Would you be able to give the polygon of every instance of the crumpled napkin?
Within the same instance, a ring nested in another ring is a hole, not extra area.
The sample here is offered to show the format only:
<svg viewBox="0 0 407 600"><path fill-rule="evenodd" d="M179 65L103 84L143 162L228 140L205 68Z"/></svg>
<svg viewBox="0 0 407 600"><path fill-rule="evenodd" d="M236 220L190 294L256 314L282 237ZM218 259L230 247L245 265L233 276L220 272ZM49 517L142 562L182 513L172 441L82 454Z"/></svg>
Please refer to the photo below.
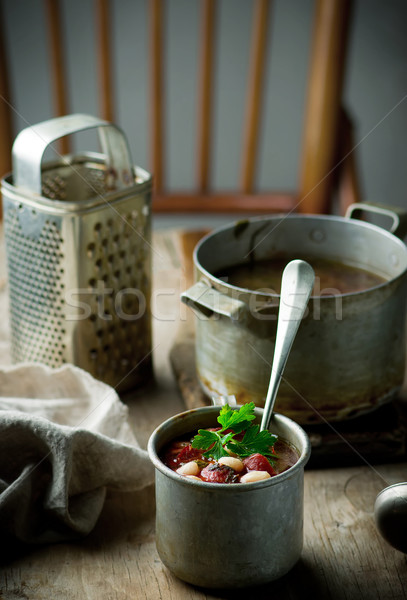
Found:
<svg viewBox="0 0 407 600"><path fill-rule="evenodd" d="M122 403L113 389L77 367L66 365L56 370L40 364L24 364L18 366L0 369L0 537L27 543L44 543L74 539L88 534L94 526L102 510L107 488L125 491L139 490L153 482L154 470L146 452L140 448L128 424L126 406Z"/></svg>

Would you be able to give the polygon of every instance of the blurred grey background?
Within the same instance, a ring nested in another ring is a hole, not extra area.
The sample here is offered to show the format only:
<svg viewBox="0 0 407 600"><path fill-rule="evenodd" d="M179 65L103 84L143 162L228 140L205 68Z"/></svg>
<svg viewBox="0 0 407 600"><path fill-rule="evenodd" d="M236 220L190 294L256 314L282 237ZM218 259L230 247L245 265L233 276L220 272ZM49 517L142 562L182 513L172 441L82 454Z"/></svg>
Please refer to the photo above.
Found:
<svg viewBox="0 0 407 600"><path fill-rule="evenodd" d="M405 137L407 129L407 2L403 0L356 0L351 31L344 94L344 102L354 120L356 128L357 157L364 200L407 206L407 158ZM314 4L313 0L276 0L271 11L271 42L269 46L267 86L264 101L265 116L262 133L258 185L259 189L295 190L298 179L305 90ZM166 151L168 159L167 180L171 190L187 190L193 187L195 174L196 109L199 2L195 0L167 0L165 4L168 20L165 38L168 71L166 82L168 109L166 116ZM213 186L219 190L236 188L240 163L240 152L253 4L252 0L219 0L219 26L217 31L218 59L216 74L215 112L215 162L213 166ZM135 163L149 169L149 107L148 90L147 0L112 0L116 121L127 134ZM47 77L49 61L42 0L3 0L4 27L11 71L15 134L25 126L53 117L50 82ZM94 0L63 0L64 33L68 51L67 60L70 105L68 111L98 114L96 41L92 15Z"/></svg>

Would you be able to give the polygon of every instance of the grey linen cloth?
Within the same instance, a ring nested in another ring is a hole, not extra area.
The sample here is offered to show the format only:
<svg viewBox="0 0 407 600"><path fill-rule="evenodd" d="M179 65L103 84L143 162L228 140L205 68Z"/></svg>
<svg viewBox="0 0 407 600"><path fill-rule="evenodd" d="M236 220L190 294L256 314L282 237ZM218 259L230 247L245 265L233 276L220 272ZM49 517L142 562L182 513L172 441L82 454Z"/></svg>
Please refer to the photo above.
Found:
<svg viewBox="0 0 407 600"><path fill-rule="evenodd" d="M91 377L88 373L70 365L55 370L38 364L27 364L0 370L0 538L27 543L45 543L73 539L84 536L92 530L102 510L107 489L131 491L140 489L152 483L154 475L152 465L146 452L139 447L128 423L127 407L122 403L113 389Z"/></svg>

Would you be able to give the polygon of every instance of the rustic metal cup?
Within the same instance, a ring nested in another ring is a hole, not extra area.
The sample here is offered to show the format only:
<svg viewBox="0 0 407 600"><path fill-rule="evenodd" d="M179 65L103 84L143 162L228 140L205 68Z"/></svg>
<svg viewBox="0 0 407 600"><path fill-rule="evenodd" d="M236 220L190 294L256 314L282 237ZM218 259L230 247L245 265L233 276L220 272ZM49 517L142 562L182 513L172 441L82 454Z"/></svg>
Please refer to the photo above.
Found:
<svg viewBox="0 0 407 600"><path fill-rule="evenodd" d="M253 483L222 484L201 482L181 476L164 465L159 456L164 446L172 440L201 428L215 426L220 407L211 406L191 410L179 414L165 421L152 434L148 443L149 456L156 468L156 545L161 560L175 575L191 584L212 588L238 588L264 583L277 579L289 571L299 559L303 543L303 484L304 468L310 456L310 442L304 430L292 420L280 414L274 414L269 430L295 446L300 456L298 462L288 470L269 479ZM256 422L261 422L262 409L256 408Z"/></svg>

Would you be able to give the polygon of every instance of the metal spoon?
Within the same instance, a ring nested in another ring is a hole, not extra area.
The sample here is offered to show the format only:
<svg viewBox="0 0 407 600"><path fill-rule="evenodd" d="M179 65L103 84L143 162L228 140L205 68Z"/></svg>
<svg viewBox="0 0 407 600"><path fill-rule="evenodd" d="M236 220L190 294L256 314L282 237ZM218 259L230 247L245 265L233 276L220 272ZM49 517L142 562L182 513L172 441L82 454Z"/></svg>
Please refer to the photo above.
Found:
<svg viewBox="0 0 407 600"><path fill-rule="evenodd" d="M294 260L287 264L283 272L275 347L270 378L260 430L268 430L274 406L281 379L292 345L309 300L314 283L315 276L312 267L303 260Z"/></svg>

